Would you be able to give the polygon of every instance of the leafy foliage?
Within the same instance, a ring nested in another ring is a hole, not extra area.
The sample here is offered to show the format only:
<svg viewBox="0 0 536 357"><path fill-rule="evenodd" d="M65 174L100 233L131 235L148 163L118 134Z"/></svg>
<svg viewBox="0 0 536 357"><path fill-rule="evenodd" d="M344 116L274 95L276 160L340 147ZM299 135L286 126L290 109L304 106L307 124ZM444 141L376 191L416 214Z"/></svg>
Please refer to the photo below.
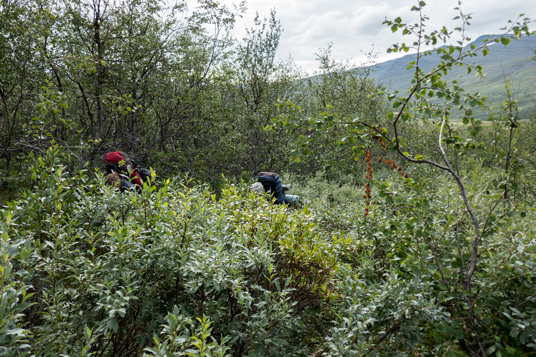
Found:
<svg viewBox="0 0 536 357"><path fill-rule="evenodd" d="M240 43L229 37L236 12L212 1L200 1L192 14L182 4L169 9L164 2L148 0L131 2L125 7L114 1L70 2L2 3L1 33L13 28L13 35L0 37L3 65L0 72L2 158L9 186L19 189L0 211L0 353L7 355L219 356L474 355L522 355L536 352L535 288L534 121L520 118L516 100L507 82L505 103L485 123L475 117L474 109L486 106L486 99L445 78L455 66L481 75L485 69L471 64L470 59L493 43L506 46L516 37L531 35L528 19L520 18L503 33L476 47L466 46L465 31L471 17L460 11L461 28L428 31L423 0L411 10L420 13L420 22L408 25L399 17L384 24L413 38L411 42L394 45L391 52L417 50L416 61L408 66L414 75L407 92L389 96L362 71L351 70L348 63L331 60L330 48L317 55L321 70L306 81L287 63L274 62L281 29L274 13L263 21L259 16ZM143 193L119 193L105 185L94 161L103 151L120 146L162 164L163 180L144 183ZM302 198L301 208L278 207L249 190L248 179L260 169L281 171ZM420 61L435 52L441 60L427 72ZM462 124L450 122L453 111L463 112ZM457 33L462 39L445 45Z"/></svg>
<svg viewBox="0 0 536 357"><path fill-rule="evenodd" d="M456 196L456 185L445 177L438 181L432 170L414 168L409 171L418 181L393 172L389 183L373 181L369 215L364 215L363 189L348 185L337 187L319 176L314 182L296 187L296 193L312 197L300 211L276 206L249 192L245 185L227 184L217 198L206 186L190 186L190 180L171 180L158 187L146 185L142 194L117 194L83 169L71 177L62 167L62 150L55 148L36 160L32 169L36 187L2 210L4 312L1 337L9 353L45 354L49 353L139 355L304 355L319 351L326 355L409 353L463 354L475 329L467 329L465 310L458 286L471 253L459 243L470 236L471 224L464 217L464 205ZM478 330L492 338L486 348L506 354L531 352L536 344L533 319L534 241L530 217L535 213L522 201L515 212L507 208L503 217L490 218L470 301L480 321ZM488 178L501 174L481 167L479 175L468 175L470 189L483 193L474 197L480 207L496 200L503 188L490 186Z"/></svg>
<svg viewBox="0 0 536 357"><path fill-rule="evenodd" d="M4 301L9 306L3 339L15 335L11 343L24 347L25 337L32 334L31 354L49 353L130 355L145 352L157 355L172 353L210 355L233 351L238 354L271 355L292 351L299 353L308 347L298 338L312 333L302 320L309 310L322 304L336 261L330 233L318 230L311 214L292 212L252 195L245 187L228 186L218 199L204 187L190 187L188 181L167 182L160 188L146 185L142 195L116 194L82 170L74 177L68 177L59 163L60 151L56 148L49 150L46 157L37 159L33 168L34 188L4 210L4 248L6 252L19 248L21 253L6 255L4 290L9 293Z"/></svg>

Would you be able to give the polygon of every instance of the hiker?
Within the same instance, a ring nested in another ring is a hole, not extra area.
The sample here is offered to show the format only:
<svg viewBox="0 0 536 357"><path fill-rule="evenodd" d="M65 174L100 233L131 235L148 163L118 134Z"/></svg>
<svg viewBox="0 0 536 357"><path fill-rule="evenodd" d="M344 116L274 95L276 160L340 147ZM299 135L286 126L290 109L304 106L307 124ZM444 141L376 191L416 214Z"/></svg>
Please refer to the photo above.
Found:
<svg viewBox="0 0 536 357"><path fill-rule="evenodd" d="M128 181L128 184L133 185L136 191L140 193L143 186L143 180L136 167L137 166L126 153L119 151L115 151L106 153L103 158L105 164L107 176L114 173L118 173L118 177L112 176L111 175L110 180L117 180L112 182L118 182L117 178L122 181L120 177L124 176L125 181ZM120 188L126 187L126 183L122 183Z"/></svg>
<svg viewBox="0 0 536 357"><path fill-rule="evenodd" d="M260 172L257 176L257 182L262 184L264 191L270 193L275 199L274 204L278 204L289 203L285 201L285 194L283 191L283 185L281 180L278 174L270 172Z"/></svg>
<svg viewBox="0 0 536 357"><path fill-rule="evenodd" d="M274 204L280 204L285 203L285 195L283 191L283 187L282 182L278 174L270 172L260 172L257 176L257 182L262 184L265 191L271 194L271 196L275 199Z"/></svg>
<svg viewBox="0 0 536 357"><path fill-rule="evenodd" d="M257 181L251 186L251 190L260 194L267 192L275 199L274 204L284 204L295 208L298 207L299 201L300 200L299 196L286 194L285 192L290 189L290 185L284 185L281 180L278 174L270 172L260 172L257 176Z"/></svg>

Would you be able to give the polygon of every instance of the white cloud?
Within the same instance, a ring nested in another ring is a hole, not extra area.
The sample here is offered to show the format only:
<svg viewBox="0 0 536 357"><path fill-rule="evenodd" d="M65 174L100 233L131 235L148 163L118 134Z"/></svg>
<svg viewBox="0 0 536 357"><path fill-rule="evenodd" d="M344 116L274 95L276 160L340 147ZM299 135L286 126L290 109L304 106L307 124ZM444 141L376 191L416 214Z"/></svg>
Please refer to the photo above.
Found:
<svg viewBox="0 0 536 357"><path fill-rule="evenodd" d="M251 25L256 11L262 16L268 16L271 9L275 9L284 31L281 37L278 58L287 58L290 54L298 66L310 71L317 67L315 56L319 49L327 47L328 43L333 43L332 53L335 59L353 59L356 64L364 60L363 52L369 52L374 44L375 50L380 52L380 60L385 60L390 58L385 52L392 43L403 41L410 42L414 39L400 37L398 33L394 34L382 23L385 18L393 19L399 16L406 22L412 23L418 21L418 13L409 10L418 2L411 0L384 0L379 2L372 0L249 0L247 4L248 11L237 25L237 33L244 33L239 30ZM464 14L472 13L472 19L467 34L474 38L483 34L498 33L500 28L507 25L507 20L516 18L522 11L536 19L533 0L489 0L484 3L480 0L468 0L461 5ZM430 19L427 26L431 29L446 25L452 28L455 24L451 19L459 13L453 9L458 6L458 0L428 1L424 12ZM225 4L238 3L234 0L219 0Z"/></svg>

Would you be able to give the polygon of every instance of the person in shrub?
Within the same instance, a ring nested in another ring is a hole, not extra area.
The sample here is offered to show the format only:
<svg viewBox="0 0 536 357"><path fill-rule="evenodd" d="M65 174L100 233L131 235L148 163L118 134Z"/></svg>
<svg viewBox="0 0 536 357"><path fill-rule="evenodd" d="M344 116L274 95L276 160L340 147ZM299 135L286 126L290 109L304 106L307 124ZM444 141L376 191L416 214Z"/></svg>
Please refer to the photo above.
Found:
<svg viewBox="0 0 536 357"><path fill-rule="evenodd" d="M275 199L274 204L281 204L285 203L285 194L283 191L283 185L281 180L278 174L271 172L260 172L257 176L257 182L262 184L264 190L270 194Z"/></svg>
<svg viewBox="0 0 536 357"><path fill-rule="evenodd" d="M286 194L285 191L288 191L290 189L290 185L284 185L281 180L279 175L275 173L271 172L261 172L256 176L257 182L252 185L251 188L254 192L258 192L260 194L267 192L275 199L274 204L285 204L294 208L298 207L299 201L300 200L299 196Z"/></svg>
<svg viewBox="0 0 536 357"><path fill-rule="evenodd" d="M121 182L124 180L121 180L121 176L124 176L129 183L134 186L135 190L140 193L143 186L142 176L137 172L136 166L127 154L121 151L115 151L113 152L109 152L104 155L103 160L105 164L106 171L106 175L109 176L110 174L117 173ZM118 178L112 175L109 180L115 180ZM121 183L121 188L125 188L127 183ZM109 181L112 182L118 182L116 181Z"/></svg>

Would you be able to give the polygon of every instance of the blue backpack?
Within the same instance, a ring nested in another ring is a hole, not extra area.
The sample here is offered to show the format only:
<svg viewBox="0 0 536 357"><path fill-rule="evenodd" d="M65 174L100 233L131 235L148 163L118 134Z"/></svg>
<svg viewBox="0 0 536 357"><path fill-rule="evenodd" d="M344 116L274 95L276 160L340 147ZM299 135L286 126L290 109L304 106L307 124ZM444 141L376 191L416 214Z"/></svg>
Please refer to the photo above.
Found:
<svg viewBox="0 0 536 357"><path fill-rule="evenodd" d="M283 185L279 175L269 172L262 172L257 175L257 181L262 184L266 192L270 193L272 197L275 197L275 204L280 204L285 203L285 195L283 191Z"/></svg>

